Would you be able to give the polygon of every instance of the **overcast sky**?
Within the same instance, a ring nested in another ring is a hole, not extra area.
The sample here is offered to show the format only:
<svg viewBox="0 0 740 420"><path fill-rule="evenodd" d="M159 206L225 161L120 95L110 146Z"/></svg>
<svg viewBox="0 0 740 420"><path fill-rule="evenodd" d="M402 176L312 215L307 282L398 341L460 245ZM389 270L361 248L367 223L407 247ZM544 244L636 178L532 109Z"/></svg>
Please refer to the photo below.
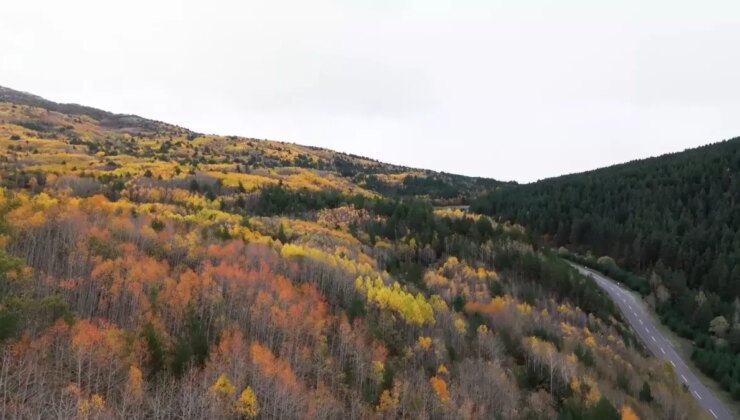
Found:
<svg viewBox="0 0 740 420"><path fill-rule="evenodd" d="M590 169L740 136L740 1L654 1L431 1L202 1L3 0L0 4L0 85L34 93L59 102L73 102L174 123L200 132L268 138L331 148L405 165L522 182Z"/></svg>

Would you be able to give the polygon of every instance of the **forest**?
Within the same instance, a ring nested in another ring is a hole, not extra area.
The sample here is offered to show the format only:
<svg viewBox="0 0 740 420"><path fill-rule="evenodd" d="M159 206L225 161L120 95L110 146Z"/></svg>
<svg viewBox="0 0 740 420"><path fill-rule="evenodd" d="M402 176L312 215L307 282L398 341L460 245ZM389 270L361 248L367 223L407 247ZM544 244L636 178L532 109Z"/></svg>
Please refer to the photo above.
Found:
<svg viewBox="0 0 740 420"><path fill-rule="evenodd" d="M699 368L717 381L736 398L740 398L740 232L740 137L695 149L578 174L564 176L525 185L499 189L479 199L472 207L476 211L525 225L536 235L544 237L544 243L556 247L566 247L577 261L602 271L640 291L668 326L681 335L694 341L695 350L692 357Z"/></svg>
<svg viewBox="0 0 740 420"><path fill-rule="evenodd" d="M274 141L206 135L168 124L76 106L66 106L0 89L0 418L159 419L179 418L268 419L424 418L435 419L693 419L706 417L669 365L650 357L609 299L557 255L533 242L532 233L520 225L437 204L466 201L506 184L383 164L366 158ZM459 185L453 195L445 184Z"/></svg>

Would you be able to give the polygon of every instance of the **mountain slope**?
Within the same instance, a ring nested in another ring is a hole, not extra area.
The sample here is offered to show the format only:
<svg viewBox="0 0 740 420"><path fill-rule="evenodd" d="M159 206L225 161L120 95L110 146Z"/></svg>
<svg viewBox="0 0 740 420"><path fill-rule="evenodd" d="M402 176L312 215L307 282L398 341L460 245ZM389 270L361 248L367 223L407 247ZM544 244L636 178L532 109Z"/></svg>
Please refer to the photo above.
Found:
<svg viewBox="0 0 740 420"><path fill-rule="evenodd" d="M6 92L0 106L0 410L8 418L495 418L617 419L621 417L694 419L703 415L667 365L649 357L610 301L590 282L558 258L535 249L520 226L494 223L490 217L432 206L430 202L460 202L500 183L393 166L354 156L278 142L198 134L176 126L74 106L48 104L41 99Z"/></svg>
<svg viewBox="0 0 740 420"><path fill-rule="evenodd" d="M203 135L175 126L130 115L115 114L75 104L58 104L33 95L0 87L0 103L6 103L0 111L0 122L16 123L20 126L13 130L6 128L3 138L15 136L28 142L22 128L27 128L35 139L59 139L68 144L64 153L83 150L87 154L98 154L97 161L77 155L82 161L75 165L67 160L69 168L96 174L110 165L126 166L117 156L132 156L146 161L155 175L169 174L184 166L224 181L227 186L234 186L240 179L248 190L282 181L292 188L330 189L351 193L364 193L369 190L384 194L426 197L441 204L460 204L477 195L503 184L494 180L461 176L386 164L370 159L314 147L248 138ZM34 152L38 164L59 163L54 153L46 153L43 142L26 143ZM23 147L21 143L3 143L7 146ZM244 175L225 176L236 172ZM64 169L56 166L56 172ZM125 168L116 172L125 173ZM287 168L281 172L276 168Z"/></svg>
<svg viewBox="0 0 740 420"><path fill-rule="evenodd" d="M724 388L740 399L740 360L735 357L740 348L740 208L740 137L730 140L678 153L637 161L580 174L570 175L497 191L480 200L473 208L523 224L546 237L547 243L614 258L620 267L650 277L650 281L634 278L630 281L645 294L667 324L686 337L695 339L697 347L695 357L698 365L722 384Z"/></svg>

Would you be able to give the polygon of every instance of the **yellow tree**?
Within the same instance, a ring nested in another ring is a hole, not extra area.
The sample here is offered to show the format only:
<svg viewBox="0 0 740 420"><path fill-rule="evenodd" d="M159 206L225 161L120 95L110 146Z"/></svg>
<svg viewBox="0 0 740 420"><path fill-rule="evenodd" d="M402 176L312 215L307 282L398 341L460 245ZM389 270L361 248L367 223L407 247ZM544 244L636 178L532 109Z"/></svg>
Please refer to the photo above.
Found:
<svg viewBox="0 0 740 420"><path fill-rule="evenodd" d="M219 398L224 398L232 395L236 392L236 388L225 374L221 374L213 384L209 387L209 391L213 395Z"/></svg>
<svg viewBox="0 0 740 420"><path fill-rule="evenodd" d="M255 394L250 386L247 386L242 392L235 404L235 410L237 414L244 418L249 418L247 419L255 418L259 412L258 402Z"/></svg>

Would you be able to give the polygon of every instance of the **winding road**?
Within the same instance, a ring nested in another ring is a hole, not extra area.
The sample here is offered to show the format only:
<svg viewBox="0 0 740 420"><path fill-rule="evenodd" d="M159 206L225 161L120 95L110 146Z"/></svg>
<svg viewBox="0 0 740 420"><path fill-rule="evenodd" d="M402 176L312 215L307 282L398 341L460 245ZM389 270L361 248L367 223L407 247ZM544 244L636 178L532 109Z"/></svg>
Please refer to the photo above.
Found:
<svg viewBox="0 0 740 420"><path fill-rule="evenodd" d="M703 408L707 410L713 419L729 420L733 418L729 411L725 406L697 377L673 348L669 342L656 327L642 300L637 298L617 282L593 270L571 263L581 273L594 279L598 286L603 289L618 306L631 326L638 334L646 346L658 358L670 362L681 382L687 386L692 395Z"/></svg>

